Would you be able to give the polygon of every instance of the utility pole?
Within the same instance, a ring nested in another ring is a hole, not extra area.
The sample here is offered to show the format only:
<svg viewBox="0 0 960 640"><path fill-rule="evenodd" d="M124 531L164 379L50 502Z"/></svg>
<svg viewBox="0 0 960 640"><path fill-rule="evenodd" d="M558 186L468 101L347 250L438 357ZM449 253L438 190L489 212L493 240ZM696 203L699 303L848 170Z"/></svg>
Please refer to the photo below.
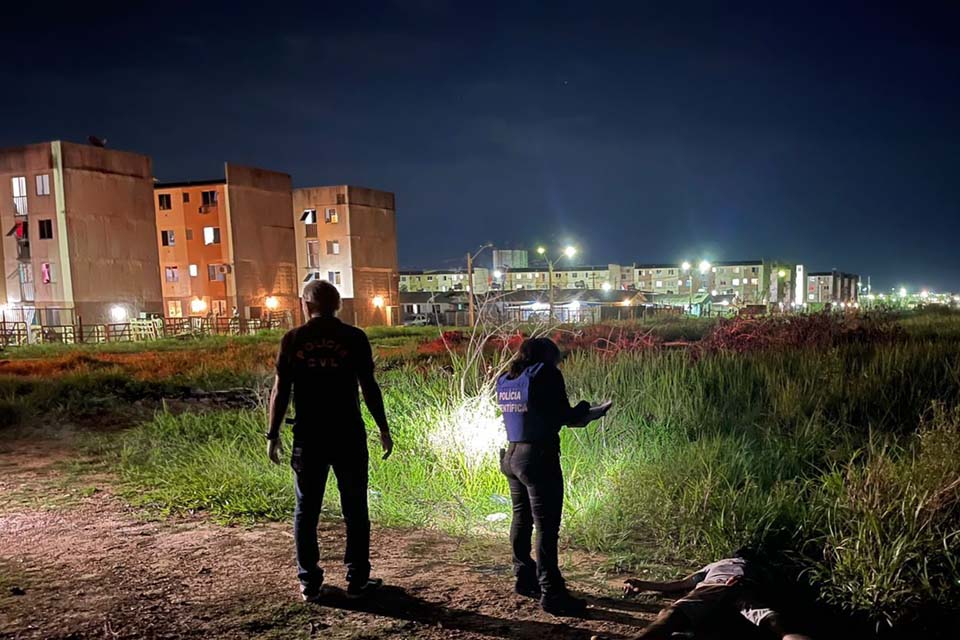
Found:
<svg viewBox="0 0 960 640"><path fill-rule="evenodd" d="M472 329L475 325L473 289L472 285L473 281L473 269L472 264L473 256L469 253L467 253L467 278L468 310L469 325Z"/></svg>
<svg viewBox="0 0 960 640"><path fill-rule="evenodd" d="M554 316L554 299L553 276L553 261L547 258L548 270L548 285L549 307L549 319L552 320Z"/></svg>

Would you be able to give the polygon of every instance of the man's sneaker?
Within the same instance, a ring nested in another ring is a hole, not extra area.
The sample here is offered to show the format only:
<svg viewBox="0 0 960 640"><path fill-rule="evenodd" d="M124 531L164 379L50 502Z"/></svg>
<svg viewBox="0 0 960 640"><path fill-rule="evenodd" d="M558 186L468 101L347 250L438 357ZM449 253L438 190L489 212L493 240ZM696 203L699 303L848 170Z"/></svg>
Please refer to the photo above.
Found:
<svg viewBox="0 0 960 640"><path fill-rule="evenodd" d="M542 609L546 612L555 616L572 617L579 617L583 615L586 609L587 603L585 600L578 598L572 596L565 590L550 594L545 594L541 597L540 602Z"/></svg>
<svg viewBox="0 0 960 640"><path fill-rule="evenodd" d="M541 589L538 582L518 579L515 583L514 592L521 596L530 598L539 599L541 598Z"/></svg>
<svg viewBox="0 0 960 640"><path fill-rule="evenodd" d="M323 593L323 582L318 582L320 583L301 584L301 596L304 601L310 603L316 603L320 601Z"/></svg>
<svg viewBox="0 0 960 640"><path fill-rule="evenodd" d="M363 598L366 597L383 586L383 579L369 579L363 582L352 583L348 585L347 592L347 597L353 599Z"/></svg>

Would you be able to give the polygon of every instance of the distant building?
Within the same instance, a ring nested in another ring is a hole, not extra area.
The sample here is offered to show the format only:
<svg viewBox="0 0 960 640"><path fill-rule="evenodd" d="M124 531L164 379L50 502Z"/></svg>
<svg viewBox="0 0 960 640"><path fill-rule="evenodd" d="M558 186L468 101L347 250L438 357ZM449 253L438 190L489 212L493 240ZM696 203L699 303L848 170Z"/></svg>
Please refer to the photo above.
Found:
<svg viewBox="0 0 960 640"><path fill-rule="evenodd" d="M709 294L713 296L732 295L739 304L791 304L795 299L796 265L758 260L739 260L708 262L703 266L706 270L701 273L701 263L690 263L687 269L680 263L637 264L634 268L634 283L637 290L662 295L674 295Z"/></svg>
<svg viewBox="0 0 960 640"><path fill-rule="evenodd" d="M556 267L553 272L553 288L563 290L612 290L621 288L623 267L613 264L606 265L584 265ZM537 267L517 268L500 272L499 278L494 272L494 280L502 290L540 289L545 290L549 288L550 274L546 265Z"/></svg>
<svg viewBox="0 0 960 640"><path fill-rule="evenodd" d="M204 181L158 184L153 188L156 220L155 245L159 252L165 314L169 317L208 316L259 319L274 311L297 312L298 300L293 224L291 217L291 180L289 175L261 169L245 167L226 163L224 179Z"/></svg>
<svg viewBox="0 0 960 640"><path fill-rule="evenodd" d="M833 270L828 272L812 272L807 275L806 282L806 303L812 305L841 304L857 303L859 294L859 275L846 273Z"/></svg>
<svg viewBox="0 0 960 640"><path fill-rule="evenodd" d="M525 250L514 250L492 249L493 263L493 270L502 272L514 269L528 267L528 252Z"/></svg>
<svg viewBox="0 0 960 640"><path fill-rule="evenodd" d="M296 236L297 269L301 286L315 279L329 280L338 288L343 299L342 317L345 321L362 326L398 323L399 319L399 276L398 271L395 198L393 193L352 186L342 185L296 189L293 193L293 211Z"/></svg>
<svg viewBox="0 0 960 640"><path fill-rule="evenodd" d="M399 275L400 292L465 292L469 290L466 269L460 270L409 270L401 271ZM491 287L491 274L489 269L478 267L473 269L473 286L472 291L477 294L485 294Z"/></svg>
<svg viewBox="0 0 960 640"><path fill-rule="evenodd" d="M0 280L0 301L5 319L35 324L65 325L121 322L145 313L160 313L162 309L154 214L151 159L144 155L67 142L56 141L0 150L0 223L4 234L0 248L3 276Z"/></svg>

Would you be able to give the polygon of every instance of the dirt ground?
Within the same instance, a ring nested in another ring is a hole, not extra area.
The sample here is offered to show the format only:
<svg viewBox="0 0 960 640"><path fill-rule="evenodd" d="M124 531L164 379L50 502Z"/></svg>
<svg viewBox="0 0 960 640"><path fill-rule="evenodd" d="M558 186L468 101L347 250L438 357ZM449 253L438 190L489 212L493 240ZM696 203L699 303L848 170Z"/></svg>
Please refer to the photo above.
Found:
<svg viewBox="0 0 960 640"><path fill-rule="evenodd" d="M664 603L655 600L623 601L615 596L619 578L596 572L597 558L567 553L563 563L572 587L590 600L588 619L556 618L542 613L534 601L513 595L506 541L475 542L417 530L373 529L372 554L374 573L388 584L376 597L364 602L348 601L337 588L319 605L306 605L299 600L290 527L283 523L223 527L202 516L149 520L111 493L109 476L77 476L62 470L75 454L61 443L11 441L0 452L0 638L310 638L380 639L385 638L517 638L522 639L633 638ZM321 524L321 548L329 585L343 588L341 525L336 521Z"/></svg>

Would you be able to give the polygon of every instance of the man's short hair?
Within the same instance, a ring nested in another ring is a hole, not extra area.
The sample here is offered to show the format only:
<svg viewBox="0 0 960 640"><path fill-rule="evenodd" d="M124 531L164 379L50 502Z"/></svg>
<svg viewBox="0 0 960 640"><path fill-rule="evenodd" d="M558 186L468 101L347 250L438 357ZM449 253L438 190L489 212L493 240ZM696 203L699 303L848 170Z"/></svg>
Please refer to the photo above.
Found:
<svg viewBox="0 0 960 640"><path fill-rule="evenodd" d="M304 287L302 295L304 302L311 313L318 313L326 315L331 315L337 312L341 306L341 297L339 292L333 284L325 280L313 280Z"/></svg>

